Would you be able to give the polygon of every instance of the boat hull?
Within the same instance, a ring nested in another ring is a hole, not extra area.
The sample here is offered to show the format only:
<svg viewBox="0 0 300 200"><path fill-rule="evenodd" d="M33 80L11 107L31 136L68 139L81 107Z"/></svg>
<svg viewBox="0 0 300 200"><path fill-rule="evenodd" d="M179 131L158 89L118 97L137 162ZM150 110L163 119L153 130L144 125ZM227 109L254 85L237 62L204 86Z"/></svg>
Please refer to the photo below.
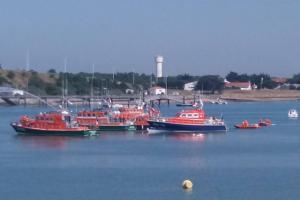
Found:
<svg viewBox="0 0 300 200"><path fill-rule="evenodd" d="M192 107L194 105L192 104L176 104L176 106L181 107Z"/></svg>
<svg viewBox="0 0 300 200"><path fill-rule="evenodd" d="M227 129L225 125L221 125L201 124L196 124L198 125L192 124L179 124L166 122L152 121L148 121L149 125L149 131L157 132L161 131L188 132L202 132L221 131L226 131Z"/></svg>
<svg viewBox="0 0 300 200"><path fill-rule="evenodd" d="M136 129L137 128L133 125L117 125L119 126L113 125L101 125L103 126L98 126L97 129L97 131L135 131Z"/></svg>
<svg viewBox="0 0 300 200"><path fill-rule="evenodd" d="M65 136L84 136L93 135L97 132L96 131L90 130L78 130L74 129L70 130L67 129L63 130L43 129L42 129L23 127L19 125L12 123L11 125L18 134L29 135L46 135Z"/></svg>
<svg viewBox="0 0 300 200"><path fill-rule="evenodd" d="M238 129L254 129L261 128L261 126L257 125L251 125L244 127L246 126L238 125L233 126Z"/></svg>

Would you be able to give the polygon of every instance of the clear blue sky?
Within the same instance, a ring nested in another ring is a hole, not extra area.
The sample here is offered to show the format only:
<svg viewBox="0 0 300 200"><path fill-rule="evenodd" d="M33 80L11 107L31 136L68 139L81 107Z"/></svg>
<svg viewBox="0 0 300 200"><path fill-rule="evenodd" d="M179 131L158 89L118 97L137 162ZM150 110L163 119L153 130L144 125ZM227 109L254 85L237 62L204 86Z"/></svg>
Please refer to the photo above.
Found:
<svg viewBox="0 0 300 200"><path fill-rule="evenodd" d="M289 76L300 72L300 1L282 0L251 0L247 1L239 0L126 0L53 0L49 1L37 0L2 0L0 8L0 64L12 68L26 68L26 50L30 51L30 67L36 70L46 71L50 68L54 68L59 71L63 70L64 57L68 58L68 70L73 72L84 71L91 71L93 62L97 71L102 72L122 71L122 72L135 70L137 72L151 73L155 71L154 56L160 54L165 57L164 72L171 75L187 72L194 75L213 74L223 75L231 71L250 73L257 73L264 72L273 75Z"/></svg>

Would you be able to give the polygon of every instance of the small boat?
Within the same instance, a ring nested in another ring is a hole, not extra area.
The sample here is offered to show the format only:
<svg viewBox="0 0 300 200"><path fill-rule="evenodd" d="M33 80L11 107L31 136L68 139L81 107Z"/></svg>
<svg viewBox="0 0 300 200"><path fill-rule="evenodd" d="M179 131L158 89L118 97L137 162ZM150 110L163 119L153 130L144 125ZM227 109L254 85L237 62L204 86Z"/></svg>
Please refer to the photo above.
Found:
<svg viewBox="0 0 300 200"><path fill-rule="evenodd" d="M241 124L237 124L233 126L236 128L241 129L252 129L261 128L261 127L260 125L256 123L257 124L249 124L248 120L244 120Z"/></svg>
<svg viewBox="0 0 300 200"><path fill-rule="evenodd" d="M298 118L298 114L297 110L293 109L290 109L288 112L288 117L291 118Z"/></svg>
<svg viewBox="0 0 300 200"><path fill-rule="evenodd" d="M205 111L200 108L196 108L194 109L188 110L184 110L180 112L174 117L164 118L160 118L148 120L149 126L148 130L150 133L153 132L189 132L196 133L194 132L216 131L226 131L227 129L225 124L223 120L212 117L208 117L205 115Z"/></svg>
<svg viewBox="0 0 300 200"><path fill-rule="evenodd" d="M186 103L177 103L176 106L181 107L192 107L193 105L194 104Z"/></svg>
<svg viewBox="0 0 300 200"><path fill-rule="evenodd" d="M36 135L63 135L61 136L70 135L91 135L95 134L95 131L85 126L78 126L72 119L70 115L59 112L53 112L49 113L40 113L33 119L25 115L21 117L19 122L14 122L10 124L19 134Z"/></svg>
<svg viewBox="0 0 300 200"><path fill-rule="evenodd" d="M261 126L268 126L272 125L272 121L269 119L261 119L260 121L259 119L258 125Z"/></svg>

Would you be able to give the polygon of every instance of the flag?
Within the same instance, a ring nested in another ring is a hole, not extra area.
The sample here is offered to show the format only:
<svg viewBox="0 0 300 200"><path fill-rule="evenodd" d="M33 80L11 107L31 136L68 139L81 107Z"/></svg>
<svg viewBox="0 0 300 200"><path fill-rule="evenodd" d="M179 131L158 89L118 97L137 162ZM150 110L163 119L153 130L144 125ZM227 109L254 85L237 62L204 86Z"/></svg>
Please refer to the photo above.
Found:
<svg viewBox="0 0 300 200"><path fill-rule="evenodd" d="M73 103L69 100L67 100L67 102L68 104L73 105Z"/></svg>
<svg viewBox="0 0 300 200"><path fill-rule="evenodd" d="M204 108L203 107L203 102L201 98L199 101L200 105L200 109Z"/></svg>

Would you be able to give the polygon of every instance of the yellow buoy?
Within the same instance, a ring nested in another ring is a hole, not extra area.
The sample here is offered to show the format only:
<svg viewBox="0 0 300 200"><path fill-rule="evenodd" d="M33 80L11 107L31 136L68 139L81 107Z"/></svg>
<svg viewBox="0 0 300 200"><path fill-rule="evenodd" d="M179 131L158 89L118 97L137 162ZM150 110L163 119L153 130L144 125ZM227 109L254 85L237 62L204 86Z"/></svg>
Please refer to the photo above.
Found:
<svg viewBox="0 0 300 200"><path fill-rule="evenodd" d="M182 183L183 190L184 189L192 189L193 185L192 181L190 180L184 180Z"/></svg>

